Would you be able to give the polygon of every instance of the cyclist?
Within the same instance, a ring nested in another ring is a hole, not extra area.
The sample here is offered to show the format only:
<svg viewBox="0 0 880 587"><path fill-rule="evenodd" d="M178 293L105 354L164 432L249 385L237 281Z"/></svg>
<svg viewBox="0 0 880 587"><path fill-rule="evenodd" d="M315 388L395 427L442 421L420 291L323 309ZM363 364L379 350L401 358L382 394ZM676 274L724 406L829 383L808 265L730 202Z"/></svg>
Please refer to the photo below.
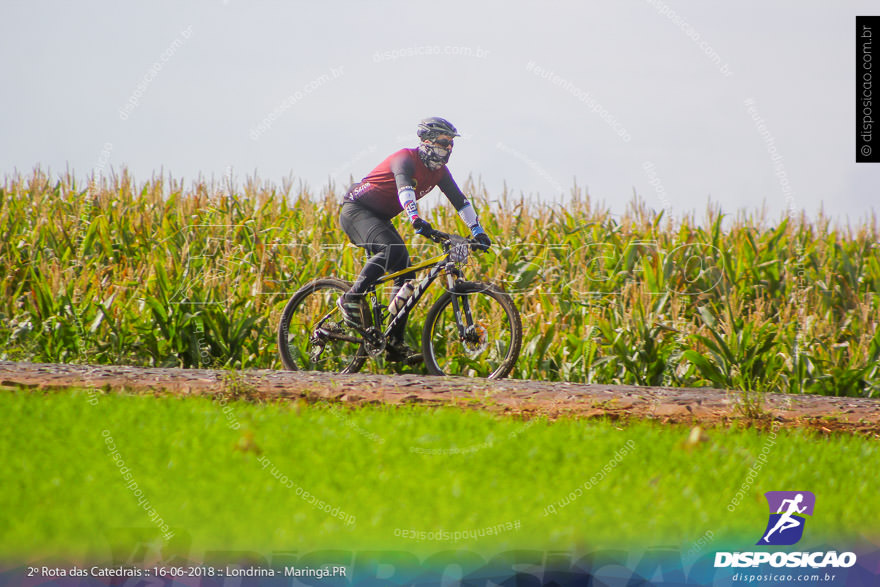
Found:
<svg viewBox="0 0 880 587"><path fill-rule="evenodd" d="M340 216L340 224L352 243L366 249L372 256L365 265L349 291L339 298L338 303L346 323L354 327L362 327L361 300L371 285L385 273L400 271L410 266L408 250L401 236L390 221L403 211L417 234L431 234L432 226L419 215L416 201L438 186L457 211L482 249L488 250L492 242L480 224L475 210L453 179L446 165L450 157L455 137L460 136L456 128L447 120L437 117L423 119L417 126L417 135L420 141L418 148L404 148L390 155L357 184L352 185L344 196ZM418 358L404 342L405 319L397 323L386 344L386 358L391 361L413 360ZM394 278L394 294L409 279L413 277L411 273Z"/></svg>

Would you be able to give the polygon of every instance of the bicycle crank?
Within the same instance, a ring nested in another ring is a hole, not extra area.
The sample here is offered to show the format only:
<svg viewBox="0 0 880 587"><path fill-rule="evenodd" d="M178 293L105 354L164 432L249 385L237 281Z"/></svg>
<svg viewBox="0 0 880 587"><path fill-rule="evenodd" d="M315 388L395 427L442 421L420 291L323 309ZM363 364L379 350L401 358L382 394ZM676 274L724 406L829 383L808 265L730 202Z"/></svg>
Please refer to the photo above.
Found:
<svg viewBox="0 0 880 587"><path fill-rule="evenodd" d="M364 345L367 352L370 356L375 357L382 353L385 349L386 345L386 339L378 329L374 327L371 327L364 331Z"/></svg>

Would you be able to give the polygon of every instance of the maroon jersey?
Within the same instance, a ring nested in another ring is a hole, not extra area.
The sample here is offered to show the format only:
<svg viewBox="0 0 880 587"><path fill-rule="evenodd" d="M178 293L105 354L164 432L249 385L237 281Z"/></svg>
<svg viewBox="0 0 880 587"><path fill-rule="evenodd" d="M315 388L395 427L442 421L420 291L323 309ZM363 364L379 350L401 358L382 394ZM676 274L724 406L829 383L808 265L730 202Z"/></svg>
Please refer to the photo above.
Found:
<svg viewBox="0 0 880 587"><path fill-rule="evenodd" d="M350 188L344 199L348 201L356 202L370 209L378 215L388 219L395 217L403 210L398 197L398 191L405 187L410 187L415 191L417 200L425 196L437 185L458 211L468 201L453 179L446 165L437 170L429 170L420 159L417 148L404 148L390 155L375 168L359 183Z"/></svg>

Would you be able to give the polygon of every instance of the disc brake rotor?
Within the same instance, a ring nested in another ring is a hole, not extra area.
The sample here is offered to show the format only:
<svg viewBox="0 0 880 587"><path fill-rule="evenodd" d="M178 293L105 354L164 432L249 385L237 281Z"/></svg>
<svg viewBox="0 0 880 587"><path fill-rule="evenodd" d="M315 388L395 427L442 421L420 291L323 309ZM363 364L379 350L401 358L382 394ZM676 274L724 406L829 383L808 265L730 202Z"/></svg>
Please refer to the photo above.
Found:
<svg viewBox="0 0 880 587"><path fill-rule="evenodd" d="M488 331L483 324L478 323L466 329L465 336L462 342L467 352L472 356L480 355L488 346Z"/></svg>
<svg viewBox="0 0 880 587"><path fill-rule="evenodd" d="M311 346L309 355L311 363L317 363L321 357L325 350L328 340L331 335L345 333L345 327L344 323L335 321L328 321L314 329L309 339Z"/></svg>

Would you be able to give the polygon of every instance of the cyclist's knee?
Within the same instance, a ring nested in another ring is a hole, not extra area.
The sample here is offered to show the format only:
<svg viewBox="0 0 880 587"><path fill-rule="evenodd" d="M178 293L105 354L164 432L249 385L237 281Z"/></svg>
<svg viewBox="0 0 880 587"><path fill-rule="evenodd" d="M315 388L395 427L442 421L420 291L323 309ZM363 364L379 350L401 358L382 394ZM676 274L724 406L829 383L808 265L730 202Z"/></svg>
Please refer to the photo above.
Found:
<svg viewBox="0 0 880 587"><path fill-rule="evenodd" d="M390 245L386 250L389 271L399 271L408 267L410 263L410 259L408 251L404 245Z"/></svg>

